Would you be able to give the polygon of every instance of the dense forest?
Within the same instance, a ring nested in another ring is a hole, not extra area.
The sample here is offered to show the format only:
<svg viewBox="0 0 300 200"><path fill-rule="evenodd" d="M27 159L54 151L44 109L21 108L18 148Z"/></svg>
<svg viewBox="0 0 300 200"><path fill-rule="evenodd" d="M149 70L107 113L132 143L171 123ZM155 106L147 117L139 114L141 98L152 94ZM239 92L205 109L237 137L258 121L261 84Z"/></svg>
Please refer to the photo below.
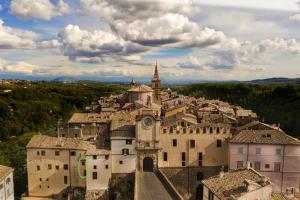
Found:
<svg viewBox="0 0 300 200"><path fill-rule="evenodd" d="M21 82L7 85L0 85L0 164L7 165L14 168L14 182L16 199L19 199L21 194L27 191L26 158L26 145L32 136L40 131L44 134L55 135L56 133L55 129L58 122L65 123L73 112L81 111L85 111L85 107L94 101L97 101L100 96L106 96L112 94L118 94L125 91L126 86L121 85L103 84L90 82L86 83L81 83L65 84L53 82Z"/></svg>
<svg viewBox="0 0 300 200"><path fill-rule="evenodd" d="M300 138L300 84L284 84L279 85L271 84L261 84L239 83L201 83L174 87L178 92L185 95L189 95L197 97L204 97L210 99L219 99L228 102L232 104L239 105L247 109L251 109L257 113L261 121L272 124L279 123L281 128L289 134L296 137Z"/></svg>
<svg viewBox="0 0 300 200"><path fill-rule="evenodd" d="M27 190L26 157L25 147L32 136L40 131L45 134L56 135L55 129L58 122L65 123L72 114L72 113L85 111L85 107L100 97L125 92L128 87L124 85L89 82L70 83L66 84L53 82L23 82L4 85L0 85L0 164L8 165L14 168L15 195L17 200ZM280 123L282 128L288 133L294 136L300 137L300 85L270 85L238 83L234 84L224 83L203 83L177 86L173 88L184 95L200 96L212 99L219 99L251 109L259 115L261 119L268 123Z"/></svg>

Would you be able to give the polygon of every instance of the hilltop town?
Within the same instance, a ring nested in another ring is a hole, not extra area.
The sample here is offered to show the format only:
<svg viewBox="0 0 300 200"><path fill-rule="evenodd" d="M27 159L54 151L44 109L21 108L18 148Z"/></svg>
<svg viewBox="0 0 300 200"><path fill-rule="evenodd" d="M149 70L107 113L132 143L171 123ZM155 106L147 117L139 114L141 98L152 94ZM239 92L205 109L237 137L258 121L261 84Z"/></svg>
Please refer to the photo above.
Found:
<svg viewBox="0 0 300 200"><path fill-rule="evenodd" d="M99 101L88 106L88 112L73 114L66 127L58 127L56 138L41 134L35 135L27 145L28 194L22 198L26 200L43 199L144 199L211 199L250 199L295 198L299 197L300 170L300 141L290 136L283 131L278 124L268 124L258 121L258 116L253 111L218 100L211 100L180 95L170 89L162 90L157 63L152 81L150 86L137 84L133 79L128 90L125 94L99 97ZM0 199L13 199L12 178L13 169L4 167L0 169Z"/></svg>

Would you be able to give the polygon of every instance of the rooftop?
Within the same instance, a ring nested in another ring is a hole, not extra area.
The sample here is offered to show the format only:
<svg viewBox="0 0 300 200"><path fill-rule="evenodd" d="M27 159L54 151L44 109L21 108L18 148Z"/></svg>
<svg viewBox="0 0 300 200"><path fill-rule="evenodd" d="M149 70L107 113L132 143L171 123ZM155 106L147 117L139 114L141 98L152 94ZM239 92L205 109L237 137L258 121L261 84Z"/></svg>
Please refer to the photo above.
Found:
<svg viewBox="0 0 300 200"><path fill-rule="evenodd" d="M297 139L290 136L279 130L242 130L234 137L229 141L232 143L243 143L262 144L279 144L300 145L300 141Z"/></svg>
<svg viewBox="0 0 300 200"><path fill-rule="evenodd" d="M141 93L146 92L153 92L152 88L146 85L142 84L143 85L134 86L127 91L132 92L143 92Z"/></svg>
<svg viewBox="0 0 300 200"><path fill-rule="evenodd" d="M271 184L269 181L264 179L264 177L254 170L250 168L251 169L239 169L230 171L223 174L223 176L218 175L216 176L211 177L202 181L203 185L205 186L221 199L230 199L231 196L237 197L241 196L246 193L247 193L247 185L249 185L250 184L256 186L253 188L258 189Z"/></svg>
<svg viewBox="0 0 300 200"><path fill-rule="evenodd" d="M105 113L74 113L72 117L70 118L69 123L106 123L109 119L109 114Z"/></svg>
<svg viewBox="0 0 300 200"><path fill-rule="evenodd" d="M30 141L27 145L27 148L35 148L54 149L70 149L83 150L94 149L95 147L95 145L93 145L90 143L86 141L81 140L77 138L72 138L56 137L52 137L44 135L34 135Z"/></svg>
<svg viewBox="0 0 300 200"><path fill-rule="evenodd" d="M119 113L115 113L112 117L112 120L110 128L111 132L111 137L135 137L135 118L137 114L136 112L117 112Z"/></svg>
<svg viewBox="0 0 300 200"><path fill-rule="evenodd" d="M11 168L6 166L0 165L0 182L2 180L14 170Z"/></svg>

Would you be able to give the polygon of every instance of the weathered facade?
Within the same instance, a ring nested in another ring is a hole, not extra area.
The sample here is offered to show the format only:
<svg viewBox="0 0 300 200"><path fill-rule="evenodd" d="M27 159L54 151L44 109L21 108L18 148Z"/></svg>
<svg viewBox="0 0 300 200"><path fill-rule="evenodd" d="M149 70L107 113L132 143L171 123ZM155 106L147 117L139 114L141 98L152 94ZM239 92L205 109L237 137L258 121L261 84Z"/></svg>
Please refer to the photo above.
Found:
<svg viewBox="0 0 300 200"><path fill-rule="evenodd" d="M1 165L0 166L0 200L14 200L14 191L13 174L13 169L9 167Z"/></svg>

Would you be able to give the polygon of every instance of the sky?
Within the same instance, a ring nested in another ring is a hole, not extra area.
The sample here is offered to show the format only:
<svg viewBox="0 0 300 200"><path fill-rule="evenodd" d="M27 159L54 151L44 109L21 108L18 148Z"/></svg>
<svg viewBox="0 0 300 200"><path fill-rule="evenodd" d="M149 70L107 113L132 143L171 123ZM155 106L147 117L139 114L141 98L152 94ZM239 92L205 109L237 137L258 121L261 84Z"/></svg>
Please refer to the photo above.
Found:
<svg viewBox="0 0 300 200"><path fill-rule="evenodd" d="M208 81L249 80L275 77L300 78L300 2L292 0L150 0L0 0L0 78L41 79L49 80L63 76L84 79L103 81L111 81L148 80L153 76L154 66L157 60L161 79L165 81Z"/></svg>

